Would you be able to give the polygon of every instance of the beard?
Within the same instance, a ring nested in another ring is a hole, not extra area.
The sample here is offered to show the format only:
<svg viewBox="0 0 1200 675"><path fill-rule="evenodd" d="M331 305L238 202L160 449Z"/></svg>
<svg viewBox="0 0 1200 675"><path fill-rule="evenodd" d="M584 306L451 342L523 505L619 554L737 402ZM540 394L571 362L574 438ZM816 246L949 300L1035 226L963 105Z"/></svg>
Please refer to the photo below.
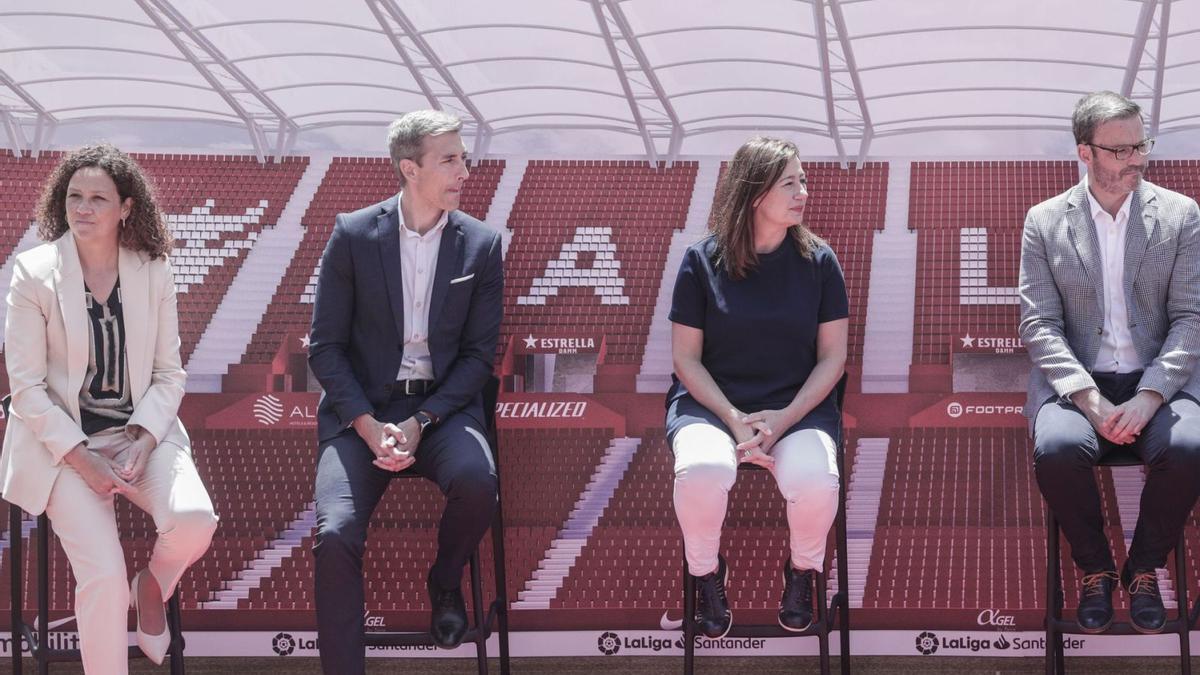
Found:
<svg viewBox="0 0 1200 675"><path fill-rule="evenodd" d="M1109 193L1120 193L1132 191L1138 187L1141 179L1142 169L1127 167L1115 171L1096 166L1090 172L1097 186L1102 190Z"/></svg>

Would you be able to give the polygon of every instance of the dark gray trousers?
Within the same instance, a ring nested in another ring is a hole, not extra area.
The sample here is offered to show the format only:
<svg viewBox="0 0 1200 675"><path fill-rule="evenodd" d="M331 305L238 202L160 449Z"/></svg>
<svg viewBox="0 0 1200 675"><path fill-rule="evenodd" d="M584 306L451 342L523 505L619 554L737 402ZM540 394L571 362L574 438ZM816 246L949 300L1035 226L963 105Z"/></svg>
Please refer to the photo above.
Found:
<svg viewBox="0 0 1200 675"><path fill-rule="evenodd" d="M1046 402L1039 410L1034 425L1034 466L1038 485L1050 509L1054 512L1071 547L1073 561L1086 573L1115 568L1114 559L1105 533L1100 500L1093 469L1099 459L1118 447L1099 435L1076 405L1055 398ZM1178 394L1156 412L1131 447L1147 467L1146 482L1141 496L1139 517L1128 556L1134 570L1164 567L1168 553L1174 548L1200 491L1200 403L1186 394ZM1092 373L1101 393L1111 402L1118 405L1134 397L1141 372L1122 374Z"/></svg>
<svg viewBox="0 0 1200 675"><path fill-rule="evenodd" d="M357 675L365 673L363 559L370 517L396 474L373 466L374 455L352 429L320 445L315 485L317 528L313 550L315 557L315 594L319 647L323 671L330 675ZM452 415L430 430L418 446L415 463L406 470L436 482L447 501L438 527L438 554L429 574L444 589L459 587L465 565L494 518L499 488L493 460L480 425L469 416L461 413ZM422 396L394 399L378 420L390 422L402 422L420 407Z"/></svg>

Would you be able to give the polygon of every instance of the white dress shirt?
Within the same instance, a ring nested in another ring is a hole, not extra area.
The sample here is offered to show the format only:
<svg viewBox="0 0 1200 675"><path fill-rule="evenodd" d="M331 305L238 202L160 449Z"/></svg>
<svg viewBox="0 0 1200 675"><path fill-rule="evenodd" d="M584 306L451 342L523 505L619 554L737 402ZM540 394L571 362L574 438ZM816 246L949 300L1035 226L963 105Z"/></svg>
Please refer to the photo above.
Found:
<svg viewBox="0 0 1200 675"><path fill-rule="evenodd" d="M1132 194L1127 195L1115 218L1102 208L1092 194L1088 183L1086 191L1099 245L1103 281L1104 313L1104 326L1094 370L1103 372L1127 373L1142 370L1144 365L1137 354L1130 329L1124 287L1124 265L1126 238Z"/></svg>
<svg viewBox="0 0 1200 675"><path fill-rule="evenodd" d="M448 220L448 212L443 212L436 225L423 235L408 227L403 220L403 213L398 203L398 214L400 222L400 247L404 316L404 347L402 360L396 379L432 380L434 376L433 367L428 345L429 311L432 295L433 283L442 235Z"/></svg>

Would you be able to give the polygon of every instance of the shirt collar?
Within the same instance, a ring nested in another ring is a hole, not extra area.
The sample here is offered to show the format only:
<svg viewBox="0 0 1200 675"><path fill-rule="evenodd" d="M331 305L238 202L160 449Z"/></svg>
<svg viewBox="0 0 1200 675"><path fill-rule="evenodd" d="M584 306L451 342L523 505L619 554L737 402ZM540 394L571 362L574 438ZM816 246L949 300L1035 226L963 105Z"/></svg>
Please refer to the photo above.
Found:
<svg viewBox="0 0 1200 675"><path fill-rule="evenodd" d="M1089 208L1094 223L1101 213L1107 213L1103 208L1096 200L1090 190L1090 176L1085 175L1085 191L1089 204ZM1129 214L1133 193L1132 190L1123 201L1113 222L1118 222L1127 221Z"/></svg>
<svg viewBox="0 0 1200 675"><path fill-rule="evenodd" d="M397 213L399 224L400 233L408 238L431 239L442 231L448 222L448 218L449 212L444 210L434 227L422 235L407 227L404 221L403 212L400 205L403 193L402 191L397 194Z"/></svg>

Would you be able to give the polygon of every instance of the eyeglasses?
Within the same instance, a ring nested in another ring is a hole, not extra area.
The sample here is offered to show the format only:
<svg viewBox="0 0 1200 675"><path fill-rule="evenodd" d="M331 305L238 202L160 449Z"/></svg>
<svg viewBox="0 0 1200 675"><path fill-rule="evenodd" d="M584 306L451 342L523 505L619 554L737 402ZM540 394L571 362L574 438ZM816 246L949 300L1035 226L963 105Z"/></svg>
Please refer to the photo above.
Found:
<svg viewBox="0 0 1200 675"><path fill-rule="evenodd" d="M1151 152L1155 144L1155 139L1149 138L1135 145L1127 145L1115 147L1110 147L1089 143L1086 144L1092 147L1106 150L1112 153L1116 160L1121 161L1129 158L1135 150L1141 156L1148 156Z"/></svg>

